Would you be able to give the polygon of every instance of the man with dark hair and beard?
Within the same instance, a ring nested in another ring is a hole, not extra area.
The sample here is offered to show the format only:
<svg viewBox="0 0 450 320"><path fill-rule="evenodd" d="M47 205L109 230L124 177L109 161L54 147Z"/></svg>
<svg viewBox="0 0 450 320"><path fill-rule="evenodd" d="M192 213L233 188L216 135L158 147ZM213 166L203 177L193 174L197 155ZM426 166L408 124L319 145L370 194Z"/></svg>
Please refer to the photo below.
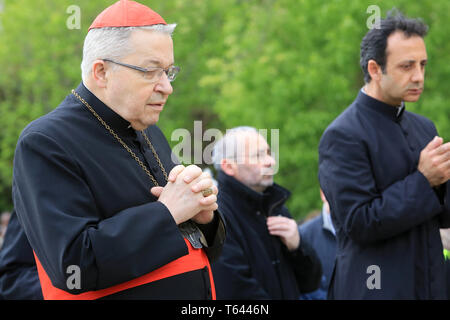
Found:
<svg viewBox="0 0 450 320"><path fill-rule="evenodd" d="M407 18L393 10L380 24L379 28L369 30L361 42L361 64L365 78L365 84L352 104L330 124L322 136L319 147L319 176L320 184L330 204L333 222L337 233L337 257L329 291L329 298L340 299L445 299L445 272L439 228L450 226L449 190L450 166L450 143L444 143L432 122L424 117L405 110L405 102L414 102L419 99L424 87L425 67L428 59L424 39L429 28L420 20Z"/></svg>

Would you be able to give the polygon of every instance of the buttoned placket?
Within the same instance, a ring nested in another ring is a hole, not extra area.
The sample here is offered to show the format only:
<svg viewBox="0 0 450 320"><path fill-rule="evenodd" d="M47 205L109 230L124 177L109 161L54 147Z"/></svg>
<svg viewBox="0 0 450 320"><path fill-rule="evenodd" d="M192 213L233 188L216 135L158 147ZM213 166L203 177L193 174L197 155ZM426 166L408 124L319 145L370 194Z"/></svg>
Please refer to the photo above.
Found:
<svg viewBox="0 0 450 320"><path fill-rule="evenodd" d="M419 139L410 129L410 124L409 119L400 116L396 122L398 123L404 136L406 141L407 141L410 152L411 161L413 162L413 166L417 168L420 157L421 145ZM434 279L433 270L432 272L434 266L427 263L424 264L425 269L423 272L425 277L424 282L429 284L429 287L425 288L426 291L425 296L429 296L434 294L432 291ZM426 253L428 261L433 261L433 258L430 256L433 250L432 245L430 242L429 234L430 230L429 228L429 224L425 224L424 228L426 243L427 251Z"/></svg>

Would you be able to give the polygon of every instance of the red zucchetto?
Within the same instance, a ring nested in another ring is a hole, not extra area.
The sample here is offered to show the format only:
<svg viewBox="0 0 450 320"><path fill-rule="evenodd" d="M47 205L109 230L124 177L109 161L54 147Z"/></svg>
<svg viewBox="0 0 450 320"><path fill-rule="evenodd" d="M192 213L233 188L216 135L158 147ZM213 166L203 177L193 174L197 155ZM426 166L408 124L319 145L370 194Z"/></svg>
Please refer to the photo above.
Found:
<svg viewBox="0 0 450 320"><path fill-rule="evenodd" d="M115 27L128 27L149 26L159 24L166 24L165 20L157 13L148 7L134 1L125 0L121 0L107 8L98 15L89 28L89 30L94 28Z"/></svg>

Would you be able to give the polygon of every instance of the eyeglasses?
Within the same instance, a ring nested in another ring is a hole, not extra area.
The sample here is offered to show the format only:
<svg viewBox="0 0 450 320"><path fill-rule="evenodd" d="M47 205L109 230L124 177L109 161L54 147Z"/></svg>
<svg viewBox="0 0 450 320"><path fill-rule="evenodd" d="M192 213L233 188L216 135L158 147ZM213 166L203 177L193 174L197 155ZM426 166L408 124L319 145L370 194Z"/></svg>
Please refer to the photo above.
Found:
<svg viewBox="0 0 450 320"><path fill-rule="evenodd" d="M170 82L174 81L176 77L180 70L180 68L176 66L171 66L165 69L160 67L156 67L144 68L136 66L115 61L108 59L102 59L102 60L126 67L143 72L144 78L152 82L158 82L164 72L166 74L169 81Z"/></svg>
<svg viewBox="0 0 450 320"><path fill-rule="evenodd" d="M246 159L245 156L241 154L239 154L239 149L237 154L233 156L229 157L229 159L232 159L237 160L237 163L242 164L246 163L255 164L264 161L269 157L275 159L276 157L275 153L269 149L270 150L261 150L255 153L250 154ZM243 151L245 150L240 150Z"/></svg>

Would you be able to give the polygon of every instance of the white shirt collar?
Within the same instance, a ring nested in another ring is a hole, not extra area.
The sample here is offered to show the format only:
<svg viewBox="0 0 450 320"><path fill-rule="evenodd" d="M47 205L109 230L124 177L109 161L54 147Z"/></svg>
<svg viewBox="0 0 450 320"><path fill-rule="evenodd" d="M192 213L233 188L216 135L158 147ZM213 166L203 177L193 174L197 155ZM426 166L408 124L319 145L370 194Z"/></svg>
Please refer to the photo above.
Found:
<svg viewBox="0 0 450 320"><path fill-rule="evenodd" d="M322 208L323 226L323 227L331 232L332 232L333 235L336 235L336 232L334 227L332 223L331 216L325 209L325 203Z"/></svg>

